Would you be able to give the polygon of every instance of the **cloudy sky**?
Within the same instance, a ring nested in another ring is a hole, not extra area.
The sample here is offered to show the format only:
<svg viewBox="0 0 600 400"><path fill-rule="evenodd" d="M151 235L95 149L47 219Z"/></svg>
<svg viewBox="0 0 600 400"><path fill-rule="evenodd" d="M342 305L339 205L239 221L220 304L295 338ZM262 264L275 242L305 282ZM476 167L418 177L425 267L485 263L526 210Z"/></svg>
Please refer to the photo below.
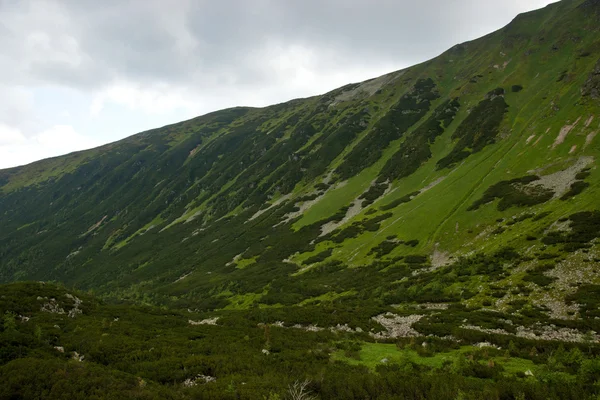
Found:
<svg viewBox="0 0 600 400"><path fill-rule="evenodd" d="M476 38L504 26L518 13L542 7L552 2L545 0L144 0L0 0L0 169L24 164L40 159L111 142L135 133L235 105L261 106L325 92L348 83L361 81L429 59L457 43Z"/></svg>

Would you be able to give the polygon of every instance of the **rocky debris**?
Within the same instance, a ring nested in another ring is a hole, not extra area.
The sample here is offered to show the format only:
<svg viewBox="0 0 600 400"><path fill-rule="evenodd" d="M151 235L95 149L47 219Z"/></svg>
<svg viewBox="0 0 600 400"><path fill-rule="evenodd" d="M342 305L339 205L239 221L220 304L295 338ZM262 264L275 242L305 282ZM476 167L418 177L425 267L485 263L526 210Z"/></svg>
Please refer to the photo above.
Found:
<svg viewBox="0 0 600 400"><path fill-rule="evenodd" d="M503 329L497 328L484 328L472 325L461 325L461 328L470 330L474 330L486 333L515 336L535 340L574 342L583 343L589 341L598 342L600 337L597 333L592 331L588 334L584 334L575 329L567 328L559 328L552 324L550 325L544 325L537 323L531 327L533 328L527 328L523 326L517 326L515 334L510 333Z"/></svg>
<svg viewBox="0 0 600 400"><path fill-rule="evenodd" d="M216 378L214 377L200 374L196 376L197 377L187 379L182 383L184 387L193 387L198 385L199 384L204 384L214 382L216 382Z"/></svg>
<svg viewBox="0 0 600 400"><path fill-rule="evenodd" d="M291 193L285 195L281 197L277 200L267 207L259 210L246 221L245 223L249 222L257 218L264 213L286 201L291 198Z"/></svg>
<svg viewBox="0 0 600 400"><path fill-rule="evenodd" d="M589 96L593 99L600 99L600 58L594 68L590 73L586 81L581 89L582 96Z"/></svg>
<svg viewBox="0 0 600 400"><path fill-rule="evenodd" d="M569 155L570 154L576 153L575 152L577 149L577 145L573 145L569 151Z"/></svg>
<svg viewBox="0 0 600 400"><path fill-rule="evenodd" d="M422 304L414 305L413 307L421 309L432 310L444 310L448 309L449 305L448 303L420 303Z"/></svg>
<svg viewBox="0 0 600 400"><path fill-rule="evenodd" d="M362 205L363 199L356 198L351 204L350 208L347 210L346 214L341 221L334 221L328 222L321 226L321 234L318 236L323 236L328 234L346 223L361 212L363 208Z"/></svg>
<svg viewBox="0 0 600 400"><path fill-rule="evenodd" d="M422 194L436 186L444 180L447 176L443 176L435 180L420 190L421 195Z"/></svg>
<svg viewBox="0 0 600 400"><path fill-rule="evenodd" d="M176 283L180 281L181 281L186 278L192 274L192 272L190 272L182 275L177 279L172 283Z"/></svg>
<svg viewBox="0 0 600 400"><path fill-rule="evenodd" d="M67 255L66 259L68 259L73 257L79 254L80 252L80 250L76 250L72 252Z"/></svg>
<svg viewBox="0 0 600 400"><path fill-rule="evenodd" d="M83 360L85 357L84 355L80 355L78 352L74 351L72 353L72 359L79 362L83 362Z"/></svg>
<svg viewBox="0 0 600 400"><path fill-rule="evenodd" d="M431 256L430 255L431 264L434 268L438 268L443 267L448 265L452 263L449 253L438 249L438 244L437 242L434 250Z"/></svg>
<svg viewBox="0 0 600 400"><path fill-rule="evenodd" d="M554 148L560 144L562 144L570 131L575 128L575 127L581 119L581 117L580 117L572 124L567 124L562 127L552 146L552 148Z"/></svg>
<svg viewBox="0 0 600 400"><path fill-rule="evenodd" d="M48 302L42 305L41 310L42 312L46 312L54 314L65 314L65 310L59 306L59 305L56 300L57 299L51 298Z"/></svg>
<svg viewBox="0 0 600 400"><path fill-rule="evenodd" d="M552 295L563 294L565 293L558 293L557 294L555 290L552 294L548 293L543 293L541 298L539 300L535 300L533 303L538 306L543 306L549 309L547 313L551 318L558 319L576 319L576 314L578 311L580 305L576 303L566 304L562 298L557 298Z"/></svg>
<svg viewBox="0 0 600 400"><path fill-rule="evenodd" d="M354 329L353 329L347 324L338 324L334 327L330 327L329 330L333 332L337 331L340 332L357 333L361 333L363 332L362 328L358 327Z"/></svg>
<svg viewBox="0 0 600 400"><path fill-rule="evenodd" d="M79 315L83 313L81 309L79 308L83 301L75 296L68 293L64 296L70 299L74 302L74 308L69 311L67 315L71 318L75 318L78 314Z"/></svg>
<svg viewBox="0 0 600 400"><path fill-rule="evenodd" d="M300 329L311 332L317 332L322 331L325 329L311 324L307 325L296 324L291 327L295 329Z"/></svg>
<svg viewBox="0 0 600 400"><path fill-rule="evenodd" d="M347 184L347 180L342 182L339 182L329 187L323 192L318 191L306 194L306 196L318 195L314 199L295 203L295 207L299 210L285 214L280 222L272 226L275 227L285 224L302 215L316 204L320 202L325 196L329 191L335 190L344 186Z"/></svg>
<svg viewBox="0 0 600 400"><path fill-rule="evenodd" d="M591 116L587 119L585 123L585 127L588 128L591 124L594 119L594 116L593 115Z"/></svg>
<svg viewBox="0 0 600 400"><path fill-rule="evenodd" d="M318 196L312 200L304 201L296 203L295 206L299 209L296 211L294 211L284 215L282 220L278 223L273 226L274 227L285 224L302 215L309 209L314 205L321 201L327 192L327 191L331 190L331 186L328 190L322 193L307 193L308 196L312 195L317 194Z"/></svg>
<svg viewBox="0 0 600 400"><path fill-rule="evenodd" d="M373 95L387 84L392 82L404 74L407 70L403 70L380 76L380 77L363 82L351 89L344 91L333 99L329 106L332 107L342 102L356 99L369 97Z"/></svg>
<svg viewBox="0 0 600 400"><path fill-rule="evenodd" d="M199 321L188 320L188 323L191 325L217 325L217 321L219 320L219 317L212 317L214 318L209 318Z"/></svg>
<svg viewBox="0 0 600 400"><path fill-rule="evenodd" d="M584 148L590 145L597 134L599 132L592 132L586 136L586 140Z"/></svg>
<svg viewBox="0 0 600 400"><path fill-rule="evenodd" d="M318 327L317 325L310 324L308 325L296 324L288 327L294 329L300 329L305 331L314 332L319 332L327 329L333 332L363 333L363 329L357 326L354 330L347 324L338 324L335 326L327 328ZM282 328L288 328L283 321L276 321L270 325ZM257 325L260 327L264 327L266 324L260 323Z"/></svg>
<svg viewBox="0 0 600 400"><path fill-rule="evenodd" d="M235 255L232 260L226 263L225 266L227 266L227 267L235 264L242 258L243 254L244 253L240 253L236 255Z"/></svg>
<svg viewBox="0 0 600 400"><path fill-rule="evenodd" d="M79 236L81 236L82 237L87 235L95 230L100 227L101 224L106 220L108 216L106 215L105 215L96 223L89 228L86 232Z"/></svg>
<svg viewBox="0 0 600 400"><path fill-rule="evenodd" d="M537 136L534 134L530 135L526 140L526 144L529 144L531 140L532 140Z"/></svg>
<svg viewBox="0 0 600 400"><path fill-rule="evenodd" d="M390 312L373 317L372 319L384 327L387 331L375 333L370 333L370 335L376 339L384 339L404 337L410 337L421 336L418 332L412 328L412 325L420 320L425 315L417 315L417 314L406 316L399 316Z"/></svg>
<svg viewBox="0 0 600 400"><path fill-rule="evenodd" d="M571 184L575 182L577 174L594 162L594 158L590 156L583 156L578 158L574 164L565 169L552 174L541 176L539 180L534 181L526 185L526 187L538 187L540 186L546 189L552 190L554 193L554 198L559 198L570 189Z"/></svg>
<svg viewBox="0 0 600 400"><path fill-rule="evenodd" d="M494 348L499 350L502 348L498 346L488 342L481 342L475 344L475 347L482 348L486 348L486 347L490 348Z"/></svg>

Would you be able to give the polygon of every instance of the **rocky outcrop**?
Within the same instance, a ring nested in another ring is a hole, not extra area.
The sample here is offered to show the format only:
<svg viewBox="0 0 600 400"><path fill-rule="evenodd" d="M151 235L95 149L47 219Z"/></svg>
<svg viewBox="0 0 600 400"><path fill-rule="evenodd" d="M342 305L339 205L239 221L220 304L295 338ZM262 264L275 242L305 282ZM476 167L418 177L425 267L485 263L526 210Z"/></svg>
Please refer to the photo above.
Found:
<svg viewBox="0 0 600 400"><path fill-rule="evenodd" d="M213 318L209 318L199 321L188 320L188 323L191 325L217 325L217 320L218 322L219 317L215 317Z"/></svg>
<svg viewBox="0 0 600 400"><path fill-rule="evenodd" d="M589 75L581 90L582 96L589 96L592 98L597 100L600 99L600 58L594 68Z"/></svg>
<svg viewBox="0 0 600 400"><path fill-rule="evenodd" d="M375 333L371 333L371 336L377 339L384 339L406 337L413 337L421 335L417 331L412 328L412 325L420 320L424 315L415 315L401 316L388 312L388 313L379 315L371 318L387 329L386 331Z"/></svg>

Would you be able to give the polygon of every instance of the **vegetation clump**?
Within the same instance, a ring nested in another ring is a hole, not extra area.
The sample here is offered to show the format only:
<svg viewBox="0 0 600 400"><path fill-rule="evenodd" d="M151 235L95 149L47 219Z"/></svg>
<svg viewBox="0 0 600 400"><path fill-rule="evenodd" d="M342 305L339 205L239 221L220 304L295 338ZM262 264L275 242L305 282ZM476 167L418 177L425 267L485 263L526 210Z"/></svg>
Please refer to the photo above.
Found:
<svg viewBox="0 0 600 400"><path fill-rule="evenodd" d="M437 170L451 167L473 153L481 151L485 146L494 143L499 131L500 125L507 110L508 106L504 98L504 89L498 88L487 94L485 99L479 102L479 104L475 107L458 127L451 137L458 140L458 142L448 155L437 162Z"/></svg>
<svg viewBox="0 0 600 400"><path fill-rule="evenodd" d="M363 199L362 206L364 208L371 204L385 193L389 186L386 182L382 183L376 183L373 185L365 192L358 199Z"/></svg>
<svg viewBox="0 0 600 400"><path fill-rule="evenodd" d="M575 177L577 180L571 184L569 190L561 196L560 200L567 200L579 194L585 190L585 189L591 185L583 180L591 174L588 167L575 175Z"/></svg>
<svg viewBox="0 0 600 400"><path fill-rule="evenodd" d="M467 210L469 211L478 209L483 205L490 203L496 199L501 199L497 206L498 210L502 211L512 207L517 207L530 206L543 203L551 199L555 193L551 190L538 186L528 185L540 179L538 176L530 175L510 180L499 182L491 186L486 190L481 198L473 203Z"/></svg>
<svg viewBox="0 0 600 400"><path fill-rule="evenodd" d="M532 269L527 271L527 273L523 279L525 281L534 283L541 287L545 287L549 285L557 279L557 278L545 275L545 272L552 270L556 266L552 264L542 264Z"/></svg>
<svg viewBox="0 0 600 400"><path fill-rule="evenodd" d="M372 165L380 158L383 151L391 141L401 138L407 130L420 120L429 110L432 101L439 97L433 80L429 78L418 80L410 92L404 95L400 99L390 110L387 114L378 121L372 132L359 142L345 158L342 164L336 169L341 179L348 179L364 169Z"/></svg>
<svg viewBox="0 0 600 400"><path fill-rule="evenodd" d="M600 237L600 211L595 210L593 211L586 211L573 214L568 217L570 230L566 232L558 231L552 231L542 238L543 243L548 245L563 244L563 251L572 252L580 249L584 249L590 247L590 242L596 238Z"/></svg>
<svg viewBox="0 0 600 400"><path fill-rule="evenodd" d="M382 211L387 211L395 208L402 204L410 202L413 198L420 194L420 191L415 191L404 196L391 202L380 207L381 212Z"/></svg>

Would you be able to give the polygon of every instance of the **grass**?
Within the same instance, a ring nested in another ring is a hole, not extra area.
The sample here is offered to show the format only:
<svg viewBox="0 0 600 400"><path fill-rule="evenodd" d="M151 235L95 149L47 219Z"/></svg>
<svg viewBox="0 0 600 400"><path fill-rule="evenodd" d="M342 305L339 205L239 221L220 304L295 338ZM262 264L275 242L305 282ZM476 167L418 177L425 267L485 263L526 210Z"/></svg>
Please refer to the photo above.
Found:
<svg viewBox="0 0 600 400"><path fill-rule="evenodd" d="M419 355L415 350L407 349L399 349L395 344L375 343L367 343L362 345L357 358L348 357L343 349L332 353L332 359L338 361L342 361L352 365L363 365L374 371L378 365L382 365L382 360L387 359L387 364L401 364L409 362L435 369L443 368L444 363L453 362L460 357L464 357L482 349L474 346L463 346L459 349L447 352L436 353L430 357L424 357ZM535 374L537 368L533 361L519 358L499 356L489 358L495 362L505 368L505 373L510 374L524 373L529 370Z"/></svg>

